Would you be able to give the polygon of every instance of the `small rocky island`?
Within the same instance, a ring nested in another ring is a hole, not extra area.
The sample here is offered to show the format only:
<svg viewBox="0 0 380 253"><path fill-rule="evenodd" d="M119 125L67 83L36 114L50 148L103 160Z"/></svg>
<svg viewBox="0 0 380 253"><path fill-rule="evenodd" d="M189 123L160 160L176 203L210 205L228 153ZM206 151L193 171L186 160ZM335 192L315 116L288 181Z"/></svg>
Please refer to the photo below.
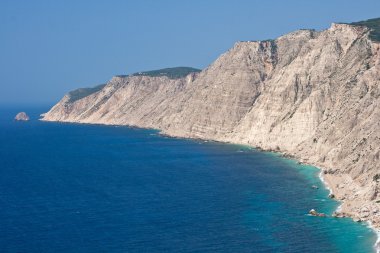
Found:
<svg viewBox="0 0 380 253"><path fill-rule="evenodd" d="M309 212L310 215L320 217L326 217L327 215L326 214L317 212L315 209L311 209Z"/></svg>
<svg viewBox="0 0 380 253"><path fill-rule="evenodd" d="M30 118L29 117L25 112L21 112L19 113L15 116L15 120L18 121L29 121Z"/></svg>

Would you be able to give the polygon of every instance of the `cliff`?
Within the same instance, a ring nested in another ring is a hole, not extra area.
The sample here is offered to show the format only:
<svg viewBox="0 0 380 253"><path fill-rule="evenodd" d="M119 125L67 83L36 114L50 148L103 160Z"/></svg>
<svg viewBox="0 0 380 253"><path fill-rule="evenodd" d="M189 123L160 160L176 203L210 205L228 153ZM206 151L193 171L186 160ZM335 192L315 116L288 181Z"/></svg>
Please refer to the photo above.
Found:
<svg viewBox="0 0 380 253"><path fill-rule="evenodd" d="M274 40L237 43L207 68L200 72L192 72L185 76L147 75L116 76L99 90L95 90L78 99L72 99L70 93L42 117L44 121L53 121L126 125L160 129L165 134L181 137L209 139L226 142L246 144L268 150L275 150L295 157L303 162L320 167L323 171L323 177L331 188L336 198L343 201L340 215L346 215L359 219L372 221L375 227L380 227L380 161L380 42L373 39L373 30L362 24L333 24L329 29L319 32L312 30L301 30L280 37Z"/></svg>

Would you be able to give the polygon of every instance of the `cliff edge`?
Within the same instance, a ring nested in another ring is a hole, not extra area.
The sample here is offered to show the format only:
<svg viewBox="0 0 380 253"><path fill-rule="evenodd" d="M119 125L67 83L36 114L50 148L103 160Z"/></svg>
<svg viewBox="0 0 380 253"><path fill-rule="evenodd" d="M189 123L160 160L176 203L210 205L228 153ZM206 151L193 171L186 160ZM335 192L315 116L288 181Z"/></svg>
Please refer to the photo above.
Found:
<svg viewBox="0 0 380 253"><path fill-rule="evenodd" d="M43 116L43 120L52 121L125 125L159 129L166 134L180 137L209 139L226 142L246 144L268 150L278 151L295 157L303 162L320 167L324 177L337 199L343 202L339 215L372 222L375 227L380 228L380 69L380 42L374 39L374 29L362 24L333 24L329 29L319 32L312 30L300 30L280 37L274 40L239 42L208 67L200 72L196 71L177 76L139 74L113 77L106 85L73 99L70 93Z"/></svg>

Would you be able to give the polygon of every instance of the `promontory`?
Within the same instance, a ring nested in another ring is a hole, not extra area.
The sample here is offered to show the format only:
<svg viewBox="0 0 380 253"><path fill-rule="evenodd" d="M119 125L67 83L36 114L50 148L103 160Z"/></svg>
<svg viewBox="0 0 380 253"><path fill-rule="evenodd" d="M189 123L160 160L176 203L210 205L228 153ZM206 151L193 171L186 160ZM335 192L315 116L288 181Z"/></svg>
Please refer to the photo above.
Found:
<svg viewBox="0 0 380 253"><path fill-rule="evenodd" d="M43 120L51 121L123 125L160 129L164 134L178 137L207 139L241 144L284 153L301 161L321 168L323 177L337 199L342 201L339 216L349 216L359 220L370 220L375 227L380 229L380 18L348 24L336 23L324 31L301 30L290 33L273 40L238 42L203 71L181 67L114 77L106 84L92 88L75 90L69 93L43 116Z"/></svg>

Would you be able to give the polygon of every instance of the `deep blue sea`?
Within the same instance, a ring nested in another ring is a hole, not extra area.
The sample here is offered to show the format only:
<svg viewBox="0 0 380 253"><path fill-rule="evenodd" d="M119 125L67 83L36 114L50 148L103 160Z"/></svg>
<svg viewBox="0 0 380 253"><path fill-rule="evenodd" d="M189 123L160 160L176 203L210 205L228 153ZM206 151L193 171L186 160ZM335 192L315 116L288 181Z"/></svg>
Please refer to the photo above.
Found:
<svg viewBox="0 0 380 253"><path fill-rule="evenodd" d="M365 224L355 223L349 219L342 219L313 217L306 215L311 208L330 214L339 204L327 197L328 193L318 178L318 168L301 165L272 153L261 152L242 146L192 140L168 138L159 135L157 131L110 126L51 123L38 121L38 114L47 111L47 107L23 108L5 107L0 110L0 252L195 252L320 252L365 253L372 252L377 235ZM30 122L13 122L14 114L24 109L32 118ZM318 185L320 189L313 189L311 185Z"/></svg>

